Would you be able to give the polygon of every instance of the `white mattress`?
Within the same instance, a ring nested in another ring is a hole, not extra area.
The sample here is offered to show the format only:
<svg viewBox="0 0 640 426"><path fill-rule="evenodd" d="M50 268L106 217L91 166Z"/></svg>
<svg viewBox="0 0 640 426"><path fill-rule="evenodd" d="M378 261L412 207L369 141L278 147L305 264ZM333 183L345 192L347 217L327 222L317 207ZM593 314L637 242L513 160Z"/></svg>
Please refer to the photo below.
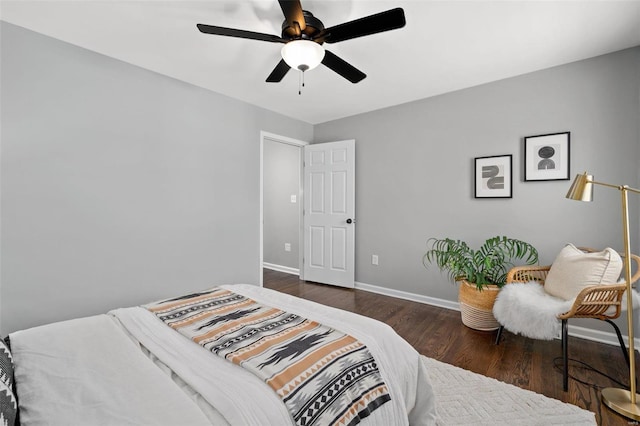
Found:
<svg viewBox="0 0 640 426"><path fill-rule="evenodd" d="M117 309L107 314L48 325L10 334L16 363L16 378L22 419L25 424L144 425L194 425L205 424L226 425L292 425L292 419L285 406L271 388L251 373L212 354L168 327L143 307ZM361 425L434 425L436 420L434 395L427 375L418 353L388 326L375 320L251 285L222 286L258 301L314 320L356 337L369 348L389 389L392 400L383 405L362 421Z"/></svg>

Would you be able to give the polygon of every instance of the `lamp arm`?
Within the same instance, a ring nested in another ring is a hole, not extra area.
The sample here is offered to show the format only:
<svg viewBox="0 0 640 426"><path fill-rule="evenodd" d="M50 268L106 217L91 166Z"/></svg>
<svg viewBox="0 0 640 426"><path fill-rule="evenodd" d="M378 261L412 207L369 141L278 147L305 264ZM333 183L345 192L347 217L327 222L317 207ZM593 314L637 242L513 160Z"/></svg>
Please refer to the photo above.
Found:
<svg viewBox="0 0 640 426"><path fill-rule="evenodd" d="M585 182L597 185L606 186L606 187L615 188L620 190L624 187L621 185L617 185L601 182L590 180L589 179Z"/></svg>
<svg viewBox="0 0 640 426"><path fill-rule="evenodd" d="M638 194L640 194L640 189L636 189L636 188L629 187L625 185L624 188L627 191L632 192Z"/></svg>
<svg viewBox="0 0 640 426"><path fill-rule="evenodd" d="M621 190L623 190L635 193L640 194L640 189L633 188L626 185L617 185L600 182L588 179L586 182L588 183L614 188Z"/></svg>

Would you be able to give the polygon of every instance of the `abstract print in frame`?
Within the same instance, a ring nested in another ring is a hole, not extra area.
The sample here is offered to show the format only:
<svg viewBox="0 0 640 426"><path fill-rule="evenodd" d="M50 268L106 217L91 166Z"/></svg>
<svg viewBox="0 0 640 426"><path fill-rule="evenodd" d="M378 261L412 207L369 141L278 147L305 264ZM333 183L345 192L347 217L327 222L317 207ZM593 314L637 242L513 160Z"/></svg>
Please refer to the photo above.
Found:
<svg viewBox="0 0 640 426"><path fill-rule="evenodd" d="M475 198L512 198L512 155L502 155L498 156L479 157L475 158Z"/></svg>
<svg viewBox="0 0 640 426"><path fill-rule="evenodd" d="M556 133L524 137L524 181L532 181L570 180L570 132L562 132Z"/></svg>

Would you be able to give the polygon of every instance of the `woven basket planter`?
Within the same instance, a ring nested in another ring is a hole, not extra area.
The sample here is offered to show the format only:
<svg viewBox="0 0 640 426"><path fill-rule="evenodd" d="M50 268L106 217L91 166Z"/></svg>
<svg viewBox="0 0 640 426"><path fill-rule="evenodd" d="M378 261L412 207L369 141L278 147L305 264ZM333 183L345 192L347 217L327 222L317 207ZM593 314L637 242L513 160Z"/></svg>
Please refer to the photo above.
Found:
<svg viewBox="0 0 640 426"><path fill-rule="evenodd" d="M483 331L490 331L498 329L500 325L495 318L492 311L494 303L500 288L494 284L490 285L484 286L482 291L479 291L474 283L470 283L461 279L459 290L459 302L462 320L463 324L473 329Z"/></svg>

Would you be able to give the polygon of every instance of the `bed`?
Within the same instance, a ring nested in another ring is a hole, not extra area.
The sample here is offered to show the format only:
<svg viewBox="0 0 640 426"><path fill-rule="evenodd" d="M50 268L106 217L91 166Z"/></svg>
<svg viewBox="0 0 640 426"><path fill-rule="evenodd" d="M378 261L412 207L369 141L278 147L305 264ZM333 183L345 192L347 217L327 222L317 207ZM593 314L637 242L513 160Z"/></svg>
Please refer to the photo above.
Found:
<svg viewBox="0 0 640 426"><path fill-rule="evenodd" d="M420 355L388 326L372 319L252 285L238 284L221 286L192 294L139 306L119 309L100 315L55 323L9 334L20 423L26 425L280 425L304 424L427 425L436 424L435 397ZM281 342L289 333L296 338L291 344Z"/></svg>

